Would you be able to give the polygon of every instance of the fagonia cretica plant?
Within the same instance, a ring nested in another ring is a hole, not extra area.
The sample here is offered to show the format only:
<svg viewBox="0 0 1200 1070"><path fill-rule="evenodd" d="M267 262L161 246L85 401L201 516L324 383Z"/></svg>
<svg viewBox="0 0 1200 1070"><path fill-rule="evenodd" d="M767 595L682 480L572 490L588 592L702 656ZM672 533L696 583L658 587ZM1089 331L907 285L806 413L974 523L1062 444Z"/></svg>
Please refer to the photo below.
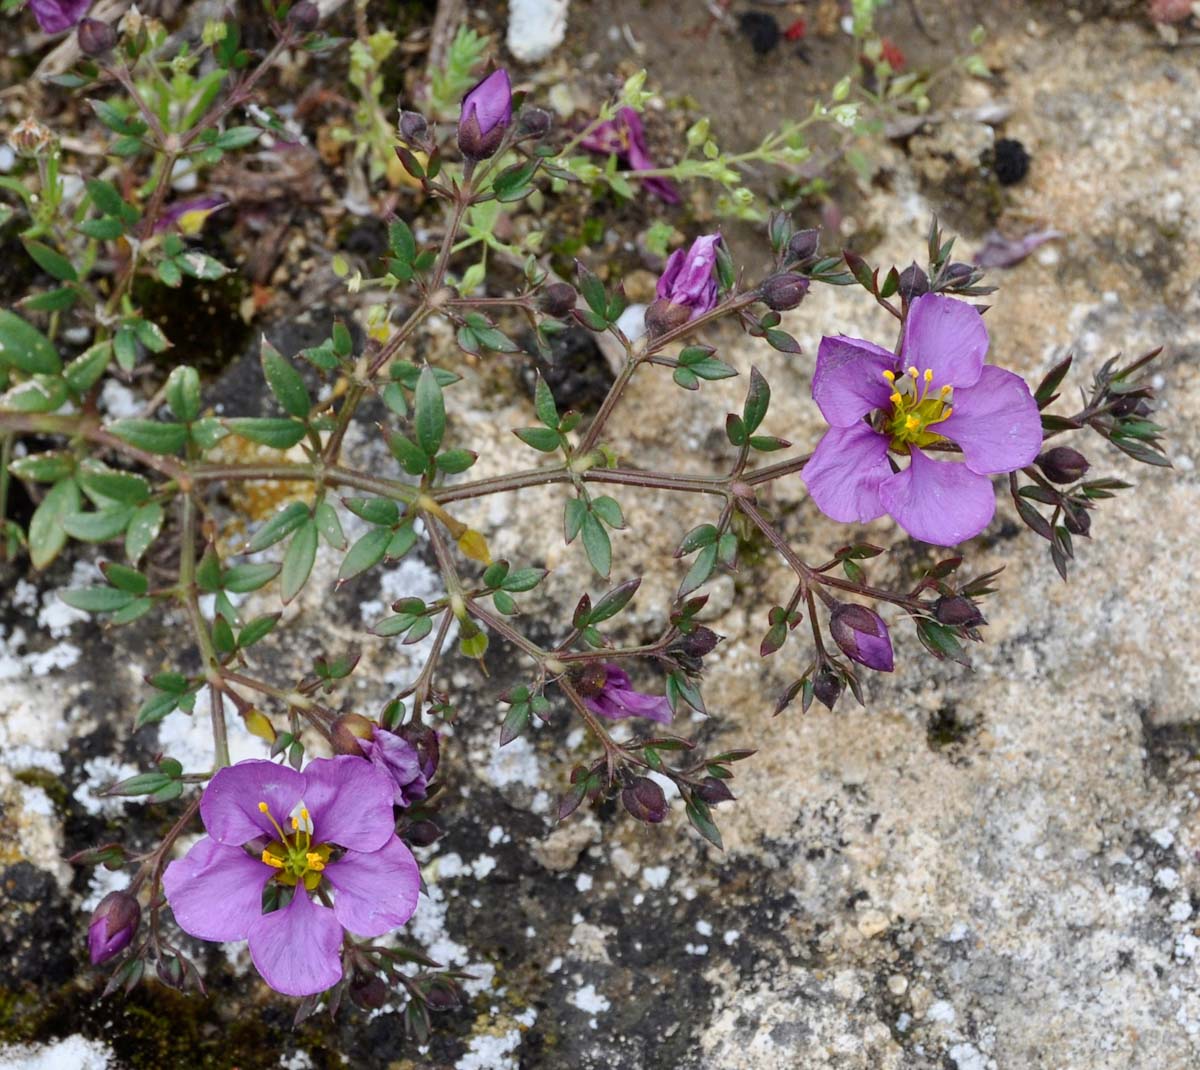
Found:
<svg viewBox="0 0 1200 1070"><path fill-rule="evenodd" d="M111 420L97 403L105 382L130 371L147 352L169 355L171 325L143 315L135 282L173 288L185 277L218 278L230 270L193 240L227 202L211 191L174 201L171 176L182 166L199 173L252 141L290 151L287 124L250 101L261 75L284 48L325 49L311 3L271 11L277 44L256 59L227 21L208 31L211 64L202 93L183 63L176 92L198 94L190 108L154 105L148 71L165 39L151 20L78 30L85 61L67 82L114 95L92 100L130 182L89 175L66 185L53 135L32 124L20 134L27 176L6 186L28 213L24 249L54 283L0 314L0 511L7 553L45 570L73 540L100 547L103 584L63 591L66 603L120 625L151 615L182 629L196 655L151 675L136 729L179 715L211 722L212 765L188 770L172 755L109 790L167 808L171 825L150 851L104 843L74 861L128 870L129 886L103 899L86 930L91 961L115 964L108 989L131 988L150 972L174 987L201 986L195 942L247 943L257 973L277 992L302 999L296 1014L403 997L410 1026L423 1036L432 1012L462 1000L461 976L404 944L422 884L413 850L434 842L446 768L439 726L457 713L445 666L453 643L469 664L499 643L521 664L523 683L493 696L502 747L542 720L579 719L592 755L563 773L556 818L615 799L635 821L658 825L681 813L701 837L720 848L716 808L733 802L733 768L752 769L753 745L709 755L671 727L685 710L705 711L704 667L722 654L706 608L706 586L755 544L784 561L792 579L787 599L742 591L766 626L760 655L788 657L796 672L774 709L864 698L863 678L923 653L965 662L967 643L979 641L998 572L974 573L966 562L1004 494L1064 576L1097 506L1128 484L1094 475L1083 444L1094 435L1141 462L1163 465L1152 390L1142 372L1156 354L1102 366L1074 411L1056 411L1070 359L1032 386L1004 366L977 299L993 292L933 222L921 266L877 268L775 212L765 227L770 268L748 280L719 230L693 234L663 260L649 307L635 315L615 273L606 284L582 256L570 273L532 251L477 261L490 206L519 206L579 177L562 164L564 147L610 155L613 169L650 170L639 113L627 103L580 129L560 131L497 67L466 92L454 127L412 109L399 113L394 152L436 211L435 222L388 218L388 248L376 276L343 273L352 291L377 295L361 336L339 321L322 343L288 354L263 341L259 361L275 414L213 413L197 368L169 364L152 409ZM359 710L342 685L355 669L354 655L320 654L300 679L278 680L264 651L280 641L280 614L243 617L242 596L274 586L286 605L310 583L318 551L337 555L343 584L420 549L436 563L440 592L401 596L373 629L374 642L426 644L422 669L378 711ZM512 430L529 451L524 467L474 480L469 470L494 443L450 438L470 428L451 419L459 375L416 341L438 322L475 361L552 359L551 341L568 330L591 332L617 354L615 378L591 418L570 409L538 375L527 424ZM682 408L710 381L744 376L744 403L723 424L729 465L709 474L648 468L625 453L612 424L634 377L666 375ZM612 541L627 526L619 495L624 488L703 501L711 520L678 534L679 580L653 641L625 646L616 630L644 575L635 540ZM812 454L797 453L770 418L771 387L763 373L719 357L721 332L738 331L812 369L812 401L827 427ZM493 560L486 536L461 520L462 503L549 486L560 489L562 514L520 561ZM855 287L895 319L895 342L847 337L831 322L811 357L785 328L783 314L821 315L820 287ZM870 581L866 563L886 549L863 540L858 526L887 515L911 538L946 550L912 585L896 590ZM789 545L766 491L781 480L806 487L811 508L845 527L845 536L813 562ZM539 595L551 541L577 548L602 586L528 624L520 609ZM232 488L270 482L312 491L280 507L234 548L220 536L218 500ZM392 469L354 467L343 446L352 425L384 437ZM263 740L264 758L232 763L226 735L232 715ZM5 497L15 479L37 504L27 526L5 518ZM643 174L639 195L670 206L681 199L674 181ZM251 460L226 449L232 441L254 446Z"/></svg>

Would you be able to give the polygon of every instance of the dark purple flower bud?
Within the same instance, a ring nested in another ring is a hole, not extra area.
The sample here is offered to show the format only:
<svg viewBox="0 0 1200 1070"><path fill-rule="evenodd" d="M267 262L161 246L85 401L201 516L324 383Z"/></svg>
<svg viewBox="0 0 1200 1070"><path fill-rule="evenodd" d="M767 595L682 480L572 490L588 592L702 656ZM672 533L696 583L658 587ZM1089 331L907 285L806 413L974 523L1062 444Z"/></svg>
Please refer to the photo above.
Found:
<svg viewBox="0 0 1200 1070"><path fill-rule="evenodd" d="M833 709L840 696L843 686L840 676L828 668L822 668L813 679L813 693L816 698L829 709Z"/></svg>
<svg viewBox="0 0 1200 1070"><path fill-rule="evenodd" d="M544 109L530 106L522 109L518 117L520 133L522 137L531 138L541 138L548 134L552 126L553 120L551 114Z"/></svg>
<svg viewBox="0 0 1200 1070"><path fill-rule="evenodd" d="M684 637L681 644L684 653L691 657L702 658L711 652L721 640L721 636L711 629L703 626L698 626L689 634Z"/></svg>
<svg viewBox="0 0 1200 1070"><path fill-rule="evenodd" d="M400 807L407 807L426 797L428 781L417 748L399 735L385 730L377 726L373 726L371 737L359 739L359 745L362 753L372 764L390 777L395 786L393 804ZM433 756L431 768L436 770L437 758L435 749Z"/></svg>
<svg viewBox="0 0 1200 1070"><path fill-rule="evenodd" d="M550 316L561 317L568 315L575 306L577 299L577 292L573 286L564 282L558 282L545 287L539 297L539 308Z"/></svg>
<svg viewBox="0 0 1200 1070"><path fill-rule="evenodd" d="M418 143L424 140L428 132L428 123L424 116L417 112L403 109L400 114L399 123L399 133L406 142L413 143Z"/></svg>
<svg viewBox="0 0 1200 1070"><path fill-rule="evenodd" d="M662 309L656 314L666 321L674 321L683 315L678 309L687 310L683 322L687 322L713 309L718 303L718 285L715 273L718 244L722 241L719 234L698 237L687 250L679 249L670 255L656 287L657 301L647 310L646 321L653 334L651 315L662 300L674 308Z"/></svg>
<svg viewBox="0 0 1200 1070"><path fill-rule="evenodd" d="M648 335L653 338L685 325L691 319L691 311L687 306L673 304L666 299L658 299L649 306L645 314L644 321Z"/></svg>
<svg viewBox="0 0 1200 1070"><path fill-rule="evenodd" d="M660 786L649 778L638 777L621 791L622 802L626 809L635 819L647 823L660 823L664 818L668 808L665 796Z"/></svg>
<svg viewBox="0 0 1200 1070"><path fill-rule="evenodd" d="M470 160L483 160L495 154L512 119L512 97L511 84L507 72L501 68L492 72L468 92L463 99L457 135L458 145L464 157Z"/></svg>
<svg viewBox="0 0 1200 1070"><path fill-rule="evenodd" d="M793 262L802 262L812 259L818 252L820 232L817 228L798 231L790 238L787 249L788 261Z"/></svg>
<svg viewBox="0 0 1200 1070"><path fill-rule="evenodd" d="M945 269L943 278L946 282L954 284L963 284L973 274L975 269L970 265L963 262L953 262Z"/></svg>
<svg viewBox="0 0 1200 1070"><path fill-rule="evenodd" d="M42 31L49 34L61 33L76 25L90 7L92 0L30 0L29 7Z"/></svg>
<svg viewBox="0 0 1200 1070"><path fill-rule="evenodd" d="M844 654L852 660L869 668L885 672L891 672L894 666L892 645L887 627L881 617L873 611L861 605L849 603L839 603L832 612L830 622L831 635Z"/></svg>
<svg viewBox="0 0 1200 1070"><path fill-rule="evenodd" d="M942 596L934 604L933 609L934 617L940 624L951 627L963 627L970 628L986 624L986 620L976 604L964 595Z"/></svg>
<svg viewBox="0 0 1200 1070"><path fill-rule="evenodd" d="M82 53L91 57L99 57L110 51L115 45L117 38L115 30L107 23L96 19L84 18L79 24L77 30L77 38L79 47Z"/></svg>
<svg viewBox="0 0 1200 1070"><path fill-rule="evenodd" d="M340 716L336 719L331 730L331 745L336 754L365 757L365 752L361 745L362 741L371 739L376 725L364 716L353 713Z"/></svg>
<svg viewBox="0 0 1200 1070"><path fill-rule="evenodd" d="M365 1010L373 1010L382 1007L387 1000L389 992L388 987L377 974L364 974L360 973L355 975L349 986L349 993L352 1000L356 1005Z"/></svg>
<svg viewBox="0 0 1200 1070"><path fill-rule="evenodd" d="M1113 415L1123 417L1136 414L1142 416L1149 415L1152 410L1147 398L1134 394L1124 394L1119 396L1111 408Z"/></svg>
<svg viewBox="0 0 1200 1070"><path fill-rule="evenodd" d="M90 960L93 965L98 965L109 960L121 952L132 942L140 921L140 907L136 898L125 892L115 891L104 897L94 911L89 922L88 939Z"/></svg>
<svg viewBox="0 0 1200 1070"><path fill-rule="evenodd" d="M709 776L703 779L700 785L696 790L696 794L706 802L711 805L726 801L731 801L735 798L725 781L717 777Z"/></svg>
<svg viewBox="0 0 1200 1070"><path fill-rule="evenodd" d="M404 837L412 846L421 847L429 846L440 838L442 832L437 824L429 820L423 820L412 823L405 831Z"/></svg>
<svg viewBox="0 0 1200 1070"><path fill-rule="evenodd" d="M1036 461L1049 481L1059 484L1069 484L1081 478L1088 470L1090 466L1085 456L1071 447L1059 446L1046 451Z"/></svg>
<svg viewBox="0 0 1200 1070"><path fill-rule="evenodd" d="M808 279L796 273L778 273L766 279L760 287L761 300L773 311L786 311L796 308L807 293L810 284Z"/></svg>
<svg viewBox="0 0 1200 1070"><path fill-rule="evenodd" d="M301 34L306 34L315 30L320 20L320 11L317 5L309 0L299 0L289 11L287 17L288 24Z"/></svg>
<svg viewBox="0 0 1200 1070"><path fill-rule="evenodd" d="M425 994L425 1002L429 1009L435 1011L445 1011L455 1009L462 1005L462 997L458 987L451 982L434 982Z"/></svg>
<svg viewBox="0 0 1200 1070"><path fill-rule="evenodd" d="M904 299L910 302L917 297L929 292L929 282L927 274L914 262L899 275L899 292Z"/></svg>
<svg viewBox="0 0 1200 1070"><path fill-rule="evenodd" d="M1081 536L1088 536L1091 525L1091 515L1085 508L1065 508L1064 513L1064 524L1070 533Z"/></svg>
<svg viewBox="0 0 1200 1070"><path fill-rule="evenodd" d="M440 738L435 730L425 725L409 723L402 726L397 730L398 734L416 750L422 774L428 781L432 781L437 771L440 759Z"/></svg>

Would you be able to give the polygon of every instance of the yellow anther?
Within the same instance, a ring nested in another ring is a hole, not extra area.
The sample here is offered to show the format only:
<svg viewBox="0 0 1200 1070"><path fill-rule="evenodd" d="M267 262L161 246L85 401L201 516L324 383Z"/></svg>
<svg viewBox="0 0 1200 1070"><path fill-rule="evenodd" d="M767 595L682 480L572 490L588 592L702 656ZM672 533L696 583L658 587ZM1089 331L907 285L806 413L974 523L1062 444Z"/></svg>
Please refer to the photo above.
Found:
<svg viewBox="0 0 1200 1070"><path fill-rule="evenodd" d="M899 392L893 392L891 395L889 400L894 404L892 405L897 405L901 403L903 399Z"/></svg>
<svg viewBox="0 0 1200 1070"><path fill-rule="evenodd" d="M299 820L295 817L291 817L291 826L294 830L298 830L299 826Z"/></svg>
<svg viewBox="0 0 1200 1070"><path fill-rule="evenodd" d="M914 366L910 366L908 369L908 373L914 380L918 378L919 374L918 369Z"/></svg>
<svg viewBox="0 0 1200 1070"><path fill-rule="evenodd" d="M884 378L890 382L894 382L895 378L895 373L890 370L884 370L882 373Z"/></svg>
<svg viewBox="0 0 1200 1070"><path fill-rule="evenodd" d="M932 382L933 378L933 373L932 369L927 369L924 373L924 379L927 384Z"/></svg>
<svg viewBox="0 0 1200 1070"><path fill-rule="evenodd" d="M940 390L940 392L943 397L948 396L951 392L953 388L949 385L944 385Z"/></svg>
<svg viewBox="0 0 1200 1070"><path fill-rule="evenodd" d="M272 867L283 869L285 864L282 860L271 853L268 849L264 849L261 855L261 860L265 863Z"/></svg>
<svg viewBox="0 0 1200 1070"><path fill-rule="evenodd" d="M309 813L306 808L302 808L300 812L300 818L306 825L310 823L310 817Z"/></svg>
<svg viewBox="0 0 1200 1070"><path fill-rule="evenodd" d="M911 415L906 418L905 425L906 429L910 431L914 431L920 428L921 422L918 417Z"/></svg>
<svg viewBox="0 0 1200 1070"><path fill-rule="evenodd" d="M944 420L948 418L954 411L952 407L948 407L943 410L941 419Z"/></svg>
<svg viewBox="0 0 1200 1070"><path fill-rule="evenodd" d="M269 812L269 808L268 804L264 801L260 801L258 804L258 809L264 814Z"/></svg>
<svg viewBox="0 0 1200 1070"><path fill-rule="evenodd" d="M308 852L306 855L306 861L309 869L315 871L322 871L325 867L325 863L319 854L315 852Z"/></svg>

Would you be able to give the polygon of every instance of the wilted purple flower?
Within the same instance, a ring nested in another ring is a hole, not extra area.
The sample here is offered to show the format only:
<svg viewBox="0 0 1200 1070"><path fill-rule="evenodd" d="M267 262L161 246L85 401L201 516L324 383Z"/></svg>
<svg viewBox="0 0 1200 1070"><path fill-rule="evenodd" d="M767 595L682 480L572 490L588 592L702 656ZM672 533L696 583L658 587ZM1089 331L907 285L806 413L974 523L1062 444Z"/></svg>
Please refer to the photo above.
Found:
<svg viewBox="0 0 1200 1070"><path fill-rule="evenodd" d="M512 95L510 78L503 68L494 71L478 83L463 98L457 134L458 146L465 157L472 160L487 159L496 152L512 117Z"/></svg>
<svg viewBox="0 0 1200 1070"><path fill-rule="evenodd" d="M821 339L812 389L813 397L830 426L802 473L815 505L831 518L846 523L867 521L889 513L911 536L936 545L953 545L978 535L994 516L995 498L989 475L1014 471L1035 460L1043 439L1038 407L1020 375L983 363L990 343L981 315L971 304L941 295L927 294L912 301L899 355L866 341L842 336ZM962 460L934 460L924 450L951 442L958 444ZM909 456L909 467L898 471L894 459Z"/></svg>
<svg viewBox="0 0 1200 1070"><path fill-rule="evenodd" d="M614 663L604 663L601 667L605 674L604 681L597 695L584 697L584 703L593 713L611 720L617 720L633 717L642 717L662 723L670 723L672 716L670 704L664 696L650 696L633 689L628 674Z"/></svg>
<svg viewBox="0 0 1200 1070"><path fill-rule="evenodd" d="M1053 229L1045 229L1031 232L1019 238L1006 238L998 231L993 230L985 238L984 243L974 257L974 263L980 268L1006 268L1014 266L1022 261L1043 244L1050 241L1064 236L1063 232Z"/></svg>
<svg viewBox="0 0 1200 1070"><path fill-rule="evenodd" d="M56 34L69 29L79 22L91 5L92 0L29 0L29 7L43 32L50 34Z"/></svg>
<svg viewBox="0 0 1200 1070"><path fill-rule="evenodd" d="M714 271L720 234L698 237L687 250L679 249L671 254L657 283L656 290L657 298L646 311L645 320L648 330L653 336L678 327L715 308L718 301L718 285Z"/></svg>
<svg viewBox="0 0 1200 1070"><path fill-rule="evenodd" d="M88 941L90 960L93 965L98 965L116 956L131 943L139 925L141 911L137 899L125 892L115 890L104 897L94 911L89 922Z"/></svg>
<svg viewBox="0 0 1200 1070"><path fill-rule="evenodd" d="M153 229L154 233L160 233L176 227L184 236L194 236L201 231L208 217L213 213L229 205L229 201L218 195L206 195L206 196L173 202L164 209L155 223Z"/></svg>
<svg viewBox="0 0 1200 1070"><path fill-rule="evenodd" d="M361 757L343 756L311 761L303 773L266 761L247 761L219 770L204 791L199 810L208 834L165 870L163 887L178 924L196 938L213 941L248 941L252 960L268 985L284 994L302 996L324 991L342 979L342 930L368 937L380 936L407 922L416 908L420 878L414 857L393 831L393 781ZM262 913L263 892L272 881L289 901L271 913ZM309 897L318 887L334 896L332 908Z"/></svg>
<svg viewBox="0 0 1200 1070"><path fill-rule="evenodd" d="M370 738L360 739L359 745L367 759L378 769L388 775L395 787L393 801L396 806L407 807L426 797L428 782L436 768L436 760L422 764L420 755L415 747L399 735L376 726Z"/></svg>
<svg viewBox="0 0 1200 1070"><path fill-rule="evenodd" d="M656 169L656 165L647 152L644 129L639 114L632 107L624 107L619 110L615 119L600 123L580 141L580 145L587 150L607 155L614 154L632 170L639 171ZM664 178L654 176L640 179L646 190L668 204L677 204L681 199L675 184Z"/></svg>
<svg viewBox="0 0 1200 1070"><path fill-rule="evenodd" d="M852 660L869 668L884 672L892 672L894 667L892 646L887 626L877 613L861 605L850 603L840 603L833 610L830 621L830 630L832 637L844 654Z"/></svg>

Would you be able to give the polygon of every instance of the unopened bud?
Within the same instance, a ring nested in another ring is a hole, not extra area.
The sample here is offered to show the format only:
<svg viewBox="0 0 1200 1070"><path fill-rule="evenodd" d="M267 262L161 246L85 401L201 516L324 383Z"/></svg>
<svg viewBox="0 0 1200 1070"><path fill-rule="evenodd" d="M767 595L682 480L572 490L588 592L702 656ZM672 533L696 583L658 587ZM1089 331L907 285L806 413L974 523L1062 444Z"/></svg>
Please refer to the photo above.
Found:
<svg viewBox="0 0 1200 1070"><path fill-rule="evenodd" d="M970 265L963 262L953 262L945 269L943 277L945 281L957 284L962 284L973 274L975 269Z"/></svg>
<svg viewBox="0 0 1200 1070"><path fill-rule="evenodd" d="M412 846L421 847L429 846L442 836L441 829L432 820L423 820L412 823L407 829L403 835Z"/></svg>
<svg viewBox="0 0 1200 1070"><path fill-rule="evenodd" d="M667 810L667 804L664 793L659 785L649 778L637 777L621 792L621 800L627 811L636 819L648 823L660 823L665 817Z"/></svg>
<svg viewBox="0 0 1200 1070"><path fill-rule="evenodd" d="M117 37L115 30L107 23L93 18L83 18L79 24L77 30L77 42L82 53L91 57L99 57L110 51L116 43Z"/></svg>
<svg viewBox="0 0 1200 1070"><path fill-rule="evenodd" d="M399 133L404 140L410 143L417 143L424 140L428 132L428 123L424 116L417 112L405 110L400 113L399 124Z"/></svg>
<svg viewBox="0 0 1200 1070"><path fill-rule="evenodd" d="M710 653L721 640L721 636L711 629L703 626L698 626L689 634L684 637L681 644L684 653L692 657L701 658Z"/></svg>
<svg viewBox="0 0 1200 1070"><path fill-rule="evenodd" d="M22 120L13 128L8 137L8 142L17 155L30 158L43 155L53 143L54 137L51 130L34 118L29 117Z"/></svg>
<svg viewBox="0 0 1200 1070"><path fill-rule="evenodd" d="M1064 511L1064 525L1071 534L1082 536L1088 536L1091 525L1091 515L1085 508L1069 508Z"/></svg>
<svg viewBox="0 0 1200 1070"><path fill-rule="evenodd" d="M659 298L650 305L645 314L645 325L649 337L656 337L682 326L688 322L692 314L692 309L685 305L673 303L665 298Z"/></svg>
<svg viewBox="0 0 1200 1070"><path fill-rule="evenodd" d="M789 239L787 250L789 262L802 262L812 259L818 251L820 233L819 229L814 228L798 231Z"/></svg>
<svg viewBox="0 0 1200 1070"><path fill-rule="evenodd" d="M799 274L783 272L771 276L764 281L759 289L761 299L772 311L786 311L796 308L806 295L810 284L808 279Z"/></svg>
<svg viewBox="0 0 1200 1070"><path fill-rule="evenodd" d="M136 898L125 892L115 891L104 897L94 911L89 922L88 939L90 960L93 965L98 965L109 960L121 952L132 942L140 921L140 907Z"/></svg>
<svg viewBox="0 0 1200 1070"><path fill-rule="evenodd" d="M700 785L696 790L696 794L708 804L713 805L721 802L734 800L734 796L725 781L717 777L709 776L704 778Z"/></svg>
<svg viewBox="0 0 1200 1070"><path fill-rule="evenodd" d="M864 606L852 603L840 603L833 609L830 620L830 633L843 653L853 661L878 671L889 672L893 670L893 651L888 630L885 623L878 614Z"/></svg>
<svg viewBox="0 0 1200 1070"><path fill-rule="evenodd" d="M577 298L577 292L573 286L564 282L557 282L544 288L539 297L539 307L547 314L556 317L562 317L568 315L575 306Z"/></svg>
<svg viewBox="0 0 1200 1070"><path fill-rule="evenodd" d="M1150 414L1152 410L1148 400L1144 397L1133 394L1123 394L1112 404L1111 411L1114 416L1121 417L1133 415L1145 416Z"/></svg>
<svg viewBox="0 0 1200 1070"><path fill-rule="evenodd" d="M436 731L425 724L409 723L400 727L396 733L416 751L421 773L427 781L431 781L435 776L440 760L440 740Z"/></svg>
<svg viewBox="0 0 1200 1070"><path fill-rule="evenodd" d="M288 24L300 33L306 34L315 30L320 20L320 11L317 5L307 0L301 0L289 10L287 17Z"/></svg>
<svg viewBox="0 0 1200 1070"><path fill-rule="evenodd" d="M342 715L335 720L331 730L331 745L336 754L364 757L365 753L359 743L360 740L372 739L375 726L368 718L358 714L351 713Z"/></svg>
<svg viewBox="0 0 1200 1070"><path fill-rule="evenodd" d="M929 292L929 282L927 273L914 263L900 273L898 291L905 300L910 302L917 297Z"/></svg>
<svg viewBox="0 0 1200 1070"><path fill-rule="evenodd" d="M1069 484L1081 478L1088 470L1090 466L1085 456L1071 447L1059 446L1046 451L1036 461L1048 480L1058 484Z"/></svg>
<svg viewBox="0 0 1200 1070"><path fill-rule="evenodd" d="M373 1010L382 1007L388 998L388 988L378 974L356 974L349 986L349 993L351 998L356 1005L365 1010Z"/></svg>
<svg viewBox="0 0 1200 1070"><path fill-rule="evenodd" d="M520 136L531 138L541 138L548 134L552 126L553 119L550 113L543 109L535 107L524 107L518 116Z"/></svg>
<svg viewBox="0 0 1200 1070"><path fill-rule="evenodd" d="M425 1002L430 1010L439 1011L453 1010L462 1005L462 999L457 987L450 984L440 983L434 983L425 994Z"/></svg>
<svg viewBox="0 0 1200 1070"><path fill-rule="evenodd" d="M972 628L982 624L986 624L986 620L976 604L967 597L960 595L940 597L933 607L933 613L936 620L944 626Z"/></svg>
<svg viewBox="0 0 1200 1070"><path fill-rule="evenodd" d="M813 679L813 693L816 698L829 709L833 709L840 696L843 685L840 677L828 668L822 668Z"/></svg>

